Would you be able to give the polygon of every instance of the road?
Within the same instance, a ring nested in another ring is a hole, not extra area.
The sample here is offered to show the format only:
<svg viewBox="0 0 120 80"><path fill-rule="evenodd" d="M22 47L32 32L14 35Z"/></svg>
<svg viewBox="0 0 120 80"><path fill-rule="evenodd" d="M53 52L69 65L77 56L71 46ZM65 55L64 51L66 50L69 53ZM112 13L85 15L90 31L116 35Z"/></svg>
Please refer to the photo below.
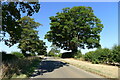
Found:
<svg viewBox="0 0 120 80"><path fill-rule="evenodd" d="M38 70L37 68L32 76L32 78L104 78L98 75L94 74L93 74L89 72L83 70L69 64L61 62L56 59L48 57L44 59L43 59L38 68Z"/></svg>

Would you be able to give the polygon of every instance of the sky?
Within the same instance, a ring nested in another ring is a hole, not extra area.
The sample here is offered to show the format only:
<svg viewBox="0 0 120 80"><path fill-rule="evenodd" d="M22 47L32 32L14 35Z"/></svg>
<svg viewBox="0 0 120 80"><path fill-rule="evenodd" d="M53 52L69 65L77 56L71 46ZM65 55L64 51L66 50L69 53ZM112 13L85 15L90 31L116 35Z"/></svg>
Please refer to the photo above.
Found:
<svg viewBox="0 0 120 80"><path fill-rule="evenodd" d="M111 48L116 44L118 44L118 3L116 2L40 2L41 6L39 13L34 14L34 15L31 17L35 19L35 21L40 23L44 26L40 26L37 30L39 31L40 40L41 39L45 42L46 42L47 47L48 45L47 52L52 48L50 48L51 44L52 43L48 42L45 38L44 40L44 36L50 29L50 21L49 17L51 16L55 16L57 12L61 12L62 9L66 7L70 7L71 8L75 6L87 6L92 7L93 11L94 9L94 14L101 20L103 25L104 25L104 27L100 35L101 35L101 38L100 43L103 49L104 48ZM9 53L12 51L19 51L21 50L17 49L17 44L13 46L10 48L3 44L5 43L2 42L0 43L1 47L0 51L7 51ZM89 51L96 50L94 49L89 49L91 50L85 49L81 49L82 53L85 53ZM64 52L64 50L61 50L61 52ZM22 16L25 16L23 13Z"/></svg>

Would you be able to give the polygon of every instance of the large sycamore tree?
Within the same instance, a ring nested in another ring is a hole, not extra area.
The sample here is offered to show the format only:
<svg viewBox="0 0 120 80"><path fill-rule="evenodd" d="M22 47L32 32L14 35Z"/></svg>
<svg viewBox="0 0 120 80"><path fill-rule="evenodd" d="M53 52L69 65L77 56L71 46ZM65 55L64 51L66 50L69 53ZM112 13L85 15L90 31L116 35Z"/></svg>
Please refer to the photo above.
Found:
<svg viewBox="0 0 120 80"><path fill-rule="evenodd" d="M53 43L52 44L57 46L65 50L72 50L73 53L76 53L78 49L78 47L82 49L86 48L90 49L91 48L95 48L100 47L100 42L99 44L100 38L100 32L102 31L103 25L103 23L102 25L100 19L95 16L91 7L80 6L76 7L78 6L72 8L66 7L68 8L63 8L61 12L57 12L56 15L57 16L51 16L50 19L51 21L50 26L51 24L50 28L50 32L49 30L45 36L45 39L49 39L47 40Z"/></svg>
<svg viewBox="0 0 120 80"><path fill-rule="evenodd" d="M19 39L21 39L22 28L21 27L19 24L20 23L16 21L19 20L20 20L22 12L23 14L24 12L27 16L31 16L35 13L38 13L40 8L40 4L37 2L29 2L26 1L22 2L1 2L2 8L2 27L0 27L0 33L3 34L4 38L0 39L1 42L3 40L8 47L9 45L9 47L17 43L18 43ZM9 38L4 36L6 36L7 33L9 36Z"/></svg>

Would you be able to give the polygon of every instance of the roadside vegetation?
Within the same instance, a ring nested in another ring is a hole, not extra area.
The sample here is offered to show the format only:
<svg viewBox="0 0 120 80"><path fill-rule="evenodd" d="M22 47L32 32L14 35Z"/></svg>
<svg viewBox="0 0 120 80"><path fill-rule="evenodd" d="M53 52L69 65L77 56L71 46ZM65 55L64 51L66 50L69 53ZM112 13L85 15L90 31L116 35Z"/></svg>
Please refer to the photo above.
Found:
<svg viewBox="0 0 120 80"><path fill-rule="evenodd" d="M82 56L86 62L87 61L92 62L94 64L100 64L98 63L104 64L117 65L119 66L120 64L120 45L117 46L116 44L115 47L114 45L112 49L104 48L100 48L94 51L91 51L86 53Z"/></svg>
<svg viewBox="0 0 120 80"><path fill-rule="evenodd" d="M15 52L7 53L3 51L4 52L0 52L1 55L2 53L2 62L0 68L1 72L0 74L0 78L9 78L21 76L18 78L27 77L28 77L33 74L32 73L36 67L37 67L41 60L37 55L44 55L47 53L46 50L47 46L46 46L44 41L40 39L37 28L42 25L38 22L35 22L34 18L31 18L32 15L39 12L40 8L40 6L39 2L33 2L35 3L29 2L2 2L2 18L1 20L2 24L0 28L1 37L0 40L4 42L6 46L10 47L14 45L14 44L18 44L17 48L18 47L21 51L19 52ZM23 12L26 15L22 17ZM10 37L6 37L6 35L8 36Z"/></svg>
<svg viewBox="0 0 120 80"><path fill-rule="evenodd" d="M113 49L105 48L99 48L94 51L90 51L84 54L80 53L82 52L78 50L77 53L78 54L72 55L72 52L68 52L56 54L53 52L52 52L52 56L55 57L68 58L72 58L84 61L92 62L92 64L106 64L116 66L120 66L120 45L115 45L111 48ZM51 54L50 52L47 54Z"/></svg>
<svg viewBox="0 0 120 80"><path fill-rule="evenodd" d="M112 78L114 80L119 80L117 79L118 77L118 68L119 67L110 65L102 64L92 64L92 62L84 61L78 59L70 58L66 58L62 59L64 58L61 58L57 59L57 60L70 64L75 66L88 72L89 72L102 76L106 78Z"/></svg>
<svg viewBox="0 0 120 80"><path fill-rule="evenodd" d="M67 52L58 54L57 57L62 57L57 60L59 60L70 64L82 69L87 71L90 72L100 75L107 78L112 78L117 79L118 77L118 69L120 66L120 45L115 45L111 48L113 49L105 48L99 48L94 51L86 52L88 53L82 54L79 50L78 55L77 53L74 57L69 54L73 54L71 52ZM55 55L54 57L56 57Z"/></svg>
<svg viewBox="0 0 120 80"><path fill-rule="evenodd" d="M31 76L34 71L38 66L41 60L41 58L39 57L34 56L30 55L28 56L30 57L26 57L21 53L17 52L13 52L10 54L5 53L7 52L0 52L1 55L2 53L2 64L0 68L2 68L0 70L2 70L0 74L2 75L0 77L3 78L9 78L7 79L14 78L27 78Z"/></svg>
<svg viewBox="0 0 120 80"><path fill-rule="evenodd" d="M9 54L5 52L0 52L1 55L2 53L2 66L0 66L0 70L2 70L0 74L1 75L0 77L3 78L17 78L15 77L23 78L31 76L33 72L38 65L41 60L41 58L35 56L40 55L51 56L55 57L68 58L73 58L82 60L90 62L94 64L104 64L115 65L119 66L120 64L120 44L119 46L115 45L112 49L105 48L101 48L100 41L100 34L102 30L104 27L100 19L95 16L93 9L90 7L81 6L77 6L72 8L66 7L68 8L63 8L61 12L57 12L55 16L51 16L50 19L50 29L45 36L45 40L46 39L50 42L52 42L52 47L48 54L47 55L46 49L47 51L47 47L44 41L40 39L39 35L38 34L38 27L42 25L38 22L36 22L33 17L32 19L31 17L34 13L38 13L40 9L40 4L37 2L32 3L30 2L4 2L6 3L2 3L2 28L0 28L0 31L2 35L3 33L3 37L0 41L2 41L9 47L13 46L14 44L18 44L18 48L21 50L21 54L20 52L12 52ZM97 50L88 52L84 54L83 55L79 49L78 51L78 48L83 49L87 48L90 49L97 48ZM71 49L71 52L60 53L60 48L66 50L70 51ZM22 17L21 14L22 16L21 12L26 14L26 16ZM10 35L7 38L6 35Z"/></svg>

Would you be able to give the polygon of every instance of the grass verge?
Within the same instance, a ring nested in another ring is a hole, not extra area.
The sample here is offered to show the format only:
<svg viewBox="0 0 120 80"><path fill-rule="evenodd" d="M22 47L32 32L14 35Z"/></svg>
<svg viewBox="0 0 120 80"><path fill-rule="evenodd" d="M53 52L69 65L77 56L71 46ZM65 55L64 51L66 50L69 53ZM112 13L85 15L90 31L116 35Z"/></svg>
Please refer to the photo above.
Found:
<svg viewBox="0 0 120 80"><path fill-rule="evenodd" d="M31 76L34 71L38 66L39 62L40 64L41 58L37 57L29 57L27 58L19 58L14 60L14 59L9 61L3 62L1 68L2 69L1 73L1 75L2 73L1 78L9 78L7 79L14 78L27 78Z"/></svg>
<svg viewBox="0 0 120 80"><path fill-rule="evenodd" d="M59 60L70 64L82 69L86 71L91 72L97 74L106 78L118 78L118 67L116 66L112 66L100 64L93 64L89 62L77 60L75 59L59 59Z"/></svg>

